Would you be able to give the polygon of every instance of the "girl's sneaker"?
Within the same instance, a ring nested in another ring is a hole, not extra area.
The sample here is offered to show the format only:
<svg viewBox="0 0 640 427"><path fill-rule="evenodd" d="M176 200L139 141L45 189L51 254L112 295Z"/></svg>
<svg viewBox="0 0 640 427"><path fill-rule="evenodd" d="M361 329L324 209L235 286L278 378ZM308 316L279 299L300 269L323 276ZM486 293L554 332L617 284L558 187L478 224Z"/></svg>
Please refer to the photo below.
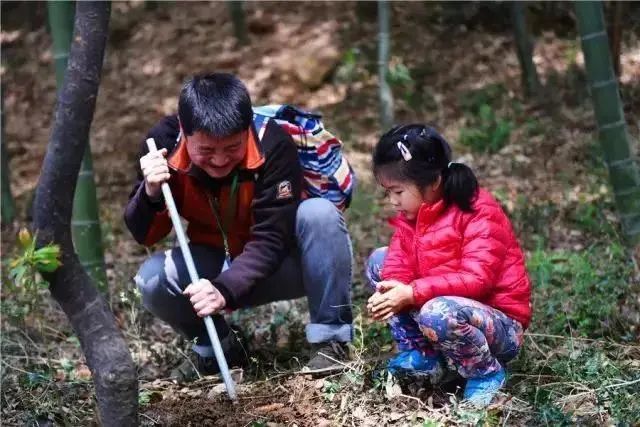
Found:
<svg viewBox="0 0 640 427"><path fill-rule="evenodd" d="M506 382L506 375L505 371L502 367L499 371L484 377L468 379L464 391L464 399L476 406L485 407L489 405L499 390L503 387Z"/></svg>
<svg viewBox="0 0 640 427"><path fill-rule="evenodd" d="M442 356L428 356L416 349L413 349L400 352L390 359L387 365L388 372L395 376L402 375L420 377L428 377L432 385L440 382L445 375L446 371L446 367Z"/></svg>

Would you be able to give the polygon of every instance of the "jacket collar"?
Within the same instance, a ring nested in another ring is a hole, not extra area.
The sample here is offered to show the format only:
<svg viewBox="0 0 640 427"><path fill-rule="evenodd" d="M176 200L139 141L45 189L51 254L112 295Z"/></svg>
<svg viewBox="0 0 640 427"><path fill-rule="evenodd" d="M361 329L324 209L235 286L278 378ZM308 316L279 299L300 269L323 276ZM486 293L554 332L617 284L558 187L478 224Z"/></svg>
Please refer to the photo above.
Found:
<svg viewBox="0 0 640 427"><path fill-rule="evenodd" d="M446 205L443 199L441 199L434 203L430 204L422 203L416 217L417 218L416 223L421 227L427 227L435 222L438 217L445 211Z"/></svg>
<svg viewBox="0 0 640 427"><path fill-rule="evenodd" d="M389 222L392 226L400 227L407 230L422 232L429 226L434 223L437 219L446 209L446 205L443 199L431 204L422 203L417 213L415 222L408 220L405 215L401 213L390 219Z"/></svg>
<svg viewBox="0 0 640 427"><path fill-rule="evenodd" d="M187 174L196 177L202 177L205 172L192 163L187 150L186 143L186 139L184 135L180 133L177 147L170 156L168 161L169 167L180 173ZM237 167L239 169L254 170L263 165L265 161L264 154L261 149L254 126L252 124L248 136L247 151L244 158Z"/></svg>

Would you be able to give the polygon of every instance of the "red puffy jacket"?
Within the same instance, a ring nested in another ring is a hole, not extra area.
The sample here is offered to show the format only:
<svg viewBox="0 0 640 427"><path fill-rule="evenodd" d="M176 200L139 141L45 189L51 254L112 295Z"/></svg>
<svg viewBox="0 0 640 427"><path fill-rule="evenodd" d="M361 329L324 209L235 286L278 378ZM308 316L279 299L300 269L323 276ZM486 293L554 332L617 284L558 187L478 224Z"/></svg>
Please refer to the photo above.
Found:
<svg viewBox="0 0 640 427"><path fill-rule="evenodd" d="M432 298L440 296L456 296L470 298L495 308L521 323L526 329L531 319L531 288L522 251L518 243L510 222L498 203L488 191L481 189L473 205L473 213L463 212L455 204L446 209L442 200L430 205L422 204L414 223L409 221L401 214L389 221L395 228L381 274L384 280L397 280L413 286L416 306L420 307Z"/></svg>

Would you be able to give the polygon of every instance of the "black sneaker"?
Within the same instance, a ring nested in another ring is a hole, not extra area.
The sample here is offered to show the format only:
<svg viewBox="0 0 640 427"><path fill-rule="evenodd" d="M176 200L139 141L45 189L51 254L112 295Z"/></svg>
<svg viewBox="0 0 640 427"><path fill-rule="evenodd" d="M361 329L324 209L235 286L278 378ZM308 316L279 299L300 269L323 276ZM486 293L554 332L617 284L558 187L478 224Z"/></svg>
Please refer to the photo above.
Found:
<svg viewBox="0 0 640 427"><path fill-rule="evenodd" d="M204 357L195 352L191 352L190 356L171 371L170 378L180 383L190 382L198 378L203 375L214 375L221 372L215 357ZM248 359L245 351L241 343L238 339L235 333L231 332L227 338L221 340L221 344L229 368L246 366Z"/></svg>
<svg viewBox="0 0 640 427"><path fill-rule="evenodd" d="M310 359L306 366L302 369L311 373L322 373L331 372L344 369L344 363L349 360L349 351L347 343L334 341L328 341L330 342L317 343L311 344Z"/></svg>

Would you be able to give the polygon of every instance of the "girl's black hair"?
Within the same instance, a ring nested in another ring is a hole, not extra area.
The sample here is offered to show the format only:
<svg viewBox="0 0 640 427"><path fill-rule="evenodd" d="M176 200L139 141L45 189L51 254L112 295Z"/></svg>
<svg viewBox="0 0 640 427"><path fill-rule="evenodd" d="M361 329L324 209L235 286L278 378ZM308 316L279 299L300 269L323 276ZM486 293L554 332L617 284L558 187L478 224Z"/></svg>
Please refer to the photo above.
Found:
<svg viewBox="0 0 640 427"><path fill-rule="evenodd" d="M442 176L444 202L448 205L455 204L462 210L468 212L472 212L472 204L478 192L478 181L472 170L466 165L459 163L451 163L451 149L448 143L436 130L431 127L419 124L411 124L394 127L384 134L376 146L373 153L373 172L377 179L382 176L399 181L408 181L418 186L421 190L437 181L438 177ZM404 155L401 145L407 148Z"/></svg>

